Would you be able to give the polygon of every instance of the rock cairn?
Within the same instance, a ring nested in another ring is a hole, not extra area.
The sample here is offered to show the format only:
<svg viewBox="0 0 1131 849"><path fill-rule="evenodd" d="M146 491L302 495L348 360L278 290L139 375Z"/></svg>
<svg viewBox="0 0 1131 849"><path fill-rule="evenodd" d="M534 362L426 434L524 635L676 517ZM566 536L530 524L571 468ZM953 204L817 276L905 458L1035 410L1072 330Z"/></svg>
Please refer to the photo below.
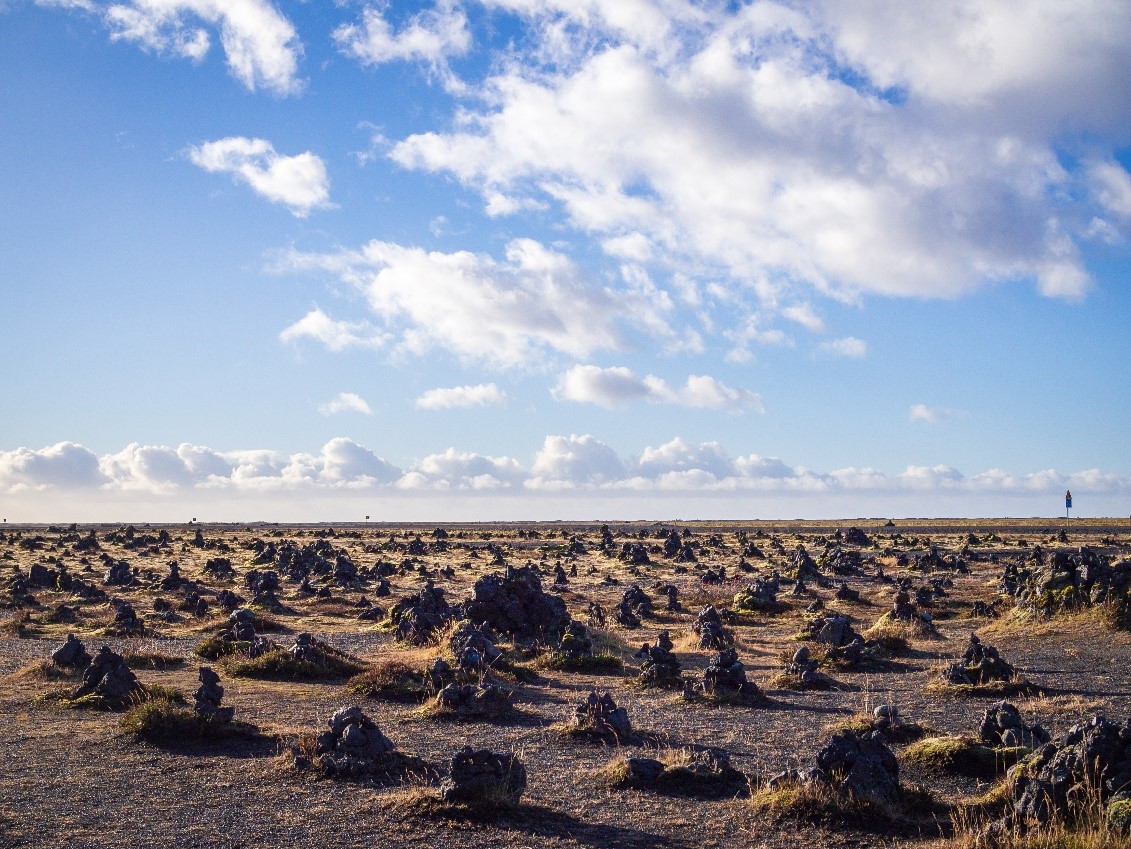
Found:
<svg viewBox="0 0 1131 849"><path fill-rule="evenodd" d="M465 746L451 758L448 767L448 776L440 785L441 800L449 804L496 806L500 804L517 804L526 788L527 774L524 766L514 753L497 753L486 750L475 750Z"/></svg>
<svg viewBox="0 0 1131 849"><path fill-rule="evenodd" d="M660 632L654 645L645 644L635 655L641 659L640 681L648 686L671 687L680 684L681 667L679 661L671 651L673 644L667 631Z"/></svg>
<svg viewBox="0 0 1131 849"><path fill-rule="evenodd" d="M746 703L752 703L761 699L762 695L757 685L747 680L744 665L739 661L737 652L732 646L715 654L704 672L699 689L702 694L721 701L736 701Z"/></svg>
<svg viewBox="0 0 1131 849"><path fill-rule="evenodd" d="M611 695L607 691L601 696L594 689L586 699L574 711L573 726L601 739L622 742L632 738L632 726L625 708L617 706Z"/></svg>
<svg viewBox="0 0 1131 849"><path fill-rule="evenodd" d="M1025 723L1018 708L1008 701L1001 701L986 709L982 719L979 730L979 736L982 742L993 747L1023 747L1033 749L1050 741L1050 734L1038 724L1030 726Z"/></svg>
<svg viewBox="0 0 1131 849"><path fill-rule="evenodd" d="M475 582L471 598L462 605L463 616L471 621L485 623L497 632L521 640L543 640L561 633L571 620L564 602L559 596L543 592L540 574L534 566L508 567L503 575L486 575Z"/></svg>
<svg viewBox="0 0 1131 849"><path fill-rule="evenodd" d="M980 685L995 682L1008 682L1017 674L1014 667L1001 658L996 648L981 642L977 635L971 633L968 646L961 662L952 664L942 671L943 680L952 685Z"/></svg>
<svg viewBox="0 0 1131 849"><path fill-rule="evenodd" d="M296 753L296 767L303 768L313 766L326 775L346 777L360 777L387 773L399 766L395 746L380 730L377 724L363 713L360 707L353 706L338 709L328 721L329 730L318 735L315 743L313 759L309 760L300 753Z"/></svg>
<svg viewBox="0 0 1131 849"><path fill-rule="evenodd" d="M234 717L235 707L221 707L224 689L219 683L220 679L216 672L210 667L203 666L198 669L198 678L200 685L194 694L194 711L196 715L210 724L217 725L225 725L231 723Z"/></svg>
<svg viewBox="0 0 1131 849"><path fill-rule="evenodd" d="M87 667L91 662L91 657L84 645L74 634L68 634L64 643L52 652L51 659L55 666L65 669L75 670Z"/></svg>
<svg viewBox="0 0 1131 849"><path fill-rule="evenodd" d="M708 605L701 610L692 626L692 630L699 636L699 647L705 649L722 649L732 645L734 641L733 633L725 627L720 612L712 605Z"/></svg>
<svg viewBox="0 0 1131 849"><path fill-rule="evenodd" d="M448 603L443 589L435 586L429 579L417 595L404 598L390 609L389 617L395 624L395 632L398 639L417 645L425 645L436 631L444 627L455 617L456 611Z"/></svg>
<svg viewBox="0 0 1131 849"><path fill-rule="evenodd" d="M104 645L95 656L84 673L81 684L73 693L71 698L75 700L90 696L95 696L111 706L123 706L133 697L141 693L143 688L123 657Z"/></svg>

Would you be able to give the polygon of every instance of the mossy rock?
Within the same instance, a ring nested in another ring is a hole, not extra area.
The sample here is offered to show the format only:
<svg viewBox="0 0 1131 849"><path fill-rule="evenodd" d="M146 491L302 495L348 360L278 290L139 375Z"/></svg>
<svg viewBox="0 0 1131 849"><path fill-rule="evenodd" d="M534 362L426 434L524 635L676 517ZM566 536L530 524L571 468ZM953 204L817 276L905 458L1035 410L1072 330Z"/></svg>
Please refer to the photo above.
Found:
<svg viewBox="0 0 1131 849"><path fill-rule="evenodd" d="M929 770L935 770L979 777L987 777L1001 774L1030 753L1026 747L989 747L970 736L927 737L914 743L898 755L899 759L906 764Z"/></svg>
<svg viewBox="0 0 1131 849"><path fill-rule="evenodd" d="M1120 799L1111 802L1108 806L1107 811L1108 821L1113 830L1125 835L1131 834L1131 799Z"/></svg>

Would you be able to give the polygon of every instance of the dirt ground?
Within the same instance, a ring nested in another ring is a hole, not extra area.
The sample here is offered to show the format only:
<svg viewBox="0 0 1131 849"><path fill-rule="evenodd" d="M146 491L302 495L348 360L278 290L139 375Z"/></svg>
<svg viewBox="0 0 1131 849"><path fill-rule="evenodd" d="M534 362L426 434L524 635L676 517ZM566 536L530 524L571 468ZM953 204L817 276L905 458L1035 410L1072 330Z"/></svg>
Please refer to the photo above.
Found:
<svg viewBox="0 0 1131 849"><path fill-rule="evenodd" d="M1124 520L1074 520L1067 543L1056 539L1064 520L855 522L611 524L617 552L626 541L662 548L664 530L689 530L697 561L680 564L654 550L651 565L632 567L600 551L598 524L445 525L447 551L435 550L434 526L138 525L135 538L167 533L169 541L140 546L107 540L115 528L97 526L98 550L78 552L73 544L93 527L6 527L0 531L0 586L37 563L67 570L132 603L147 623L144 635L122 639L101 634L114 616L107 602L84 602L66 593L35 589L36 602L0 611L0 847L268 847L352 846L509 847L875 847L944 845L947 815L915 834L855 825L778 819L754 813L746 791L715 799L610 787L595 774L618 754L617 748L567 739L549 726L567 719L592 688L610 691L636 727L669 741L670 747L721 746L754 784L788 767L808 767L836 724L882 703L897 704L904 718L946 734L975 733L989 699L942 694L928 688L943 665L960 657L973 630L1046 692L1013 700L1027 719L1055 733L1098 711L1123 722L1131 712L1131 634L1108 628L1097 615L1018 623L1006 603L1001 619L972 618L971 602L995 600L1003 563L1025 557L1032 546L1092 545L1115 560L1131 553L1131 529ZM361 595L386 608L433 580L453 603L468 597L477 577L501 570L483 548L497 542L508 564L540 563L545 591L561 593L573 618L587 623L590 601L611 612L632 582L649 592L657 612L638 629L593 629L626 661L623 674L585 675L538 669L533 681L506 683L516 691L518 718L505 722L451 722L421 716L418 705L363 699L346 692L346 681L288 683L223 676L224 703L236 707L236 719L260 726L261 738L153 745L121 731L119 712L66 709L43 696L66 685L25 672L74 632L92 653L104 643L121 652L181 659L163 669L135 668L140 681L194 691L199 660L192 649L227 617L214 602L209 616L167 621L153 611L154 598L180 599L156 585L176 560L184 577L200 580L209 601L225 587L251 598L243 583L255 539L304 544L323 538L361 567L393 563L392 597L374 598L369 580L354 588L334 588L332 598L304 597L285 579L278 594L287 610L276 615L290 634L308 631L370 664L394 656L425 666L436 650L402 646L380 622L357 619ZM518 752L530 777L521 808L489 819L424 809L411 803L415 783L338 782L293 771L280 756L302 734L321 730L335 708L359 703L401 750L441 766L463 744ZM835 600L841 577L796 599L783 584L781 613L745 615L732 623L739 657L769 700L758 708L685 702L678 693L634 686L637 647L669 629L685 674L699 674L713 653L699 648L689 626L709 602L723 610L754 577L788 569L789 556L800 543L816 558L836 532L852 525L867 532L864 573L843 579L862 594L859 603ZM891 605L895 588L876 579L876 566L895 578L910 576L917 588L934 577L954 580L933 610L938 635L916 640L885 667L867 672L828 670L835 686L822 691L779 690L766 684L794 648L812 598L851 617L858 631L870 627ZM904 769L900 781L929 789L942 809L987 790L987 781ZM924 554L934 545L945 558L964 551L969 574L900 568L898 556ZM103 556L128 562L140 576L136 586L103 586ZM209 557L229 557L237 572L234 581L219 581L200 571ZM78 622L52 625L49 612L60 602L78 606ZM684 612L666 612L658 585L677 585ZM741 532L766 555L740 571ZM557 563L578 572L563 588L552 584ZM728 580L707 585L701 575L725 565ZM427 553L409 556L407 546L419 535ZM567 552L575 538L585 553ZM199 529L207 546L192 544Z"/></svg>

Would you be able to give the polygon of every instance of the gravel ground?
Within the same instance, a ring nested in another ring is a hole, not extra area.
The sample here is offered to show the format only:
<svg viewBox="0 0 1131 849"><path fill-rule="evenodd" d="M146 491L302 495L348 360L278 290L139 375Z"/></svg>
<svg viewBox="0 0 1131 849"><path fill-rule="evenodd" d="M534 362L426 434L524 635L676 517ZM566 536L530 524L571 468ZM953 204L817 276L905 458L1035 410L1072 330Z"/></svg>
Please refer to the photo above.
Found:
<svg viewBox="0 0 1131 849"><path fill-rule="evenodd" d="M43 623L45 609L31 609L32 637L14 637L11 610L0 617L0 846L54 847L179 846L187 847L432 846L818 847L927 846L932 834L914 836L757 818L745 798L701 799L606 788L593 774L618 752L611 748L566 741L547 726L566 717L593 686L608 689L628 711L635 728L667 736L675 746L716 745L730 750L735 767L754 777L809 764L829 735L828 726L879 703L897 703L905 717L946 733L973 732L989 700L943 696L926 691L940 665L961 654L971 630L988 622L960 618L969 599L990 599L1000 566L981 560L970 575L957 577L951 599L958 616L939 620L939 639L919 641L890 671L872 674L832 672L837 688L826 691L769 691L770 703L758 709L687 704L670 692L636 689L623 677L544 673L537 683L516 686L521 718L508 724L439 722L414 715L414 706L367 700L362 705L400 749L441 765L460 745L516 750L528 768L529 782L522 809L491 822L424 814L405 803L405 788L314 779L294 773L275 760L290 738L321 727L336 708L354 701L341 683L285 683L225 678L225 703L266 732L262 740L156 747L120 732L118 714L59 709L40 697L59 684L12 673L48 656L69 628ZM1050 689L1048 697L1015 699L1027 718L1061 731L1084 713L1100 710L1121 721L1131 713L1131 635L1106 629L1092 616L1020 628L993 623L981 633L1032 681ZM705 589L693 579L699 567L738 562L731 525L729 545L683 575L662 559L633 578L621 564L594 553L577 557L580 575L564 594L573 614L582 618L589 599L611 607L630 580L649 588L659 579L679 582L689 612L708 600L727 600L746 581ZM189 661L166 671L138 670L140 680L194 690L196 669L190 653L201 638L202 623L152 624L157 634L141 640L103 639L96 634L109 615L106 605L89 605L76 631L92 651L104 642L119 651L153 651ZM372 625L292 598L286 584L283 599L295 612L281 618L292 631L308 630L364 661L375 661L400 649ZM779 615L762 616L736 628L739 652L751 680L762 684L777 670L802 618L800 606ZM685 639L693 614L666 614L637 631L614 631L632 650L663 628L670 629L685 670L702 669L710 655ZM105 544L103 549L159 576L171 557L190 576L212 553L185 546L190 534L181 528L166 551L146 557ZM431 567L453 563L458 577L443 583L453 600L464 597L475 578L491 568L454 550L421 558ZM49 546L34 553L0 541L0 575L53 556L76 568L76 556L40 529ZM865 629L886 609L892 590L864 577L848 583L863 591L866 603L838 605ZM985 790L976 780L904 773L904 782L923 782L944 802ZM369 529L333 541L364 565L381 556L363 550L390 535ZM244 572L239 544L264 529L207 532L233 546L232 561ZM964 523L960 530L936 525L931 540L953 551L972 527ZM151 609L153 589L124 591L140 612ZM420 575L394 577L394 598L422 584ZM45 606L67 599L52 593L38 593ZM500 525L486 531L503 540L513 531ZM514 553L517 562L539 554L528 548ZM803 537L812 550L815 531L809 522ZM781 532L788 551L799 539ZM621 580L617 587L601 583L606 574ZM999 553L1014 557L1020 549L1006 546ZM1089 542L1113 532L1102 527Z"/></svg>

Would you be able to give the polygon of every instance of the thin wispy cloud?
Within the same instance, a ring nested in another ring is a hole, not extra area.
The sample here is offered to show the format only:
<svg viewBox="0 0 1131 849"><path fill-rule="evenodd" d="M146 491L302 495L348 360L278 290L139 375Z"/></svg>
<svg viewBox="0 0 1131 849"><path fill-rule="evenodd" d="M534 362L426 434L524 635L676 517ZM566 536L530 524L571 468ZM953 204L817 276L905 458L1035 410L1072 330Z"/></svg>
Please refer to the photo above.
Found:
<svg viewBox="0 0 1131 849"><path fill-rule="evenodd" d="M373 412L370 406L362 397L355 393L341 392L334 399L318 406L319 411L324 417L346 412L354 412L371 416Z"/></svg>
<svg viewBox="0 0 1131 849"><path fill-rule="evenodd" d="M434 410L504 405L507 400L507 394L494 383L430 389L420 395L415 401L415 406L421 409Z"/></svg>

